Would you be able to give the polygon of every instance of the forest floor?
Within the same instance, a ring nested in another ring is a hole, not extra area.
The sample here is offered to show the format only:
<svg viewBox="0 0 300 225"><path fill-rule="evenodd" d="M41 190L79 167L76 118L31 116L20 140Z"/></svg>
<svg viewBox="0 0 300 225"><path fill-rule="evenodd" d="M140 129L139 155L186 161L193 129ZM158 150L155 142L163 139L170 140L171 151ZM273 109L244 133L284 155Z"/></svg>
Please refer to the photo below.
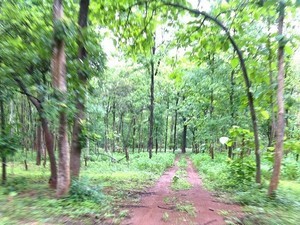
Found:
<svg viewBox="0 0 300 225"><path fill-rule="evenodd" d="M203 188L201 180L190 159L187 157L187 164L183 173L183 177L190 185L177 188L174 189L174 183L181 179L179 171L183 169L178 166L179 162L177 158L175 165L165 172L160 178L154 186L149 189L144 193L141 193L141 198L140 202L134 205L126 205L126 208L130 208L130 212L128 216L121 224L124 225L157 225L161 224L180 225L210 225L235 224L233 221L237 218L242 217L243 214L240 206L215 198L212 193L209 192Z"/></svg>

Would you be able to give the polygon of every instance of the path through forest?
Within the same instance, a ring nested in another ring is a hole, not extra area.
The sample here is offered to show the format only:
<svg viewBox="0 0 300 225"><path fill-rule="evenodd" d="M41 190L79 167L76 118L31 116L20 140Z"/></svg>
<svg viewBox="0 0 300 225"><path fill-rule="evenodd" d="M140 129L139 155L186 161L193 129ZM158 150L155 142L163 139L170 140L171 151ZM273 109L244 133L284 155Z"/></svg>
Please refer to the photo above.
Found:
<svg viewBox="0 0 300 225"><path fill-rule="evenodd" d="M139 204L131 208L129 217L123 221L122 225L165 225L221 225L225 224L225 217L235 217L241 215L241 209L239 205L227 204L222 202L212 197L211 193L204 189L200 179L190 160L188 158L187 175L187 180L193 186L188 190L173 191L171 188L172 181L178 168L178 161L176 161L176 165L171 168L161 176L156 185L151 188L147 191L148 194L143 196Z"/></svg>

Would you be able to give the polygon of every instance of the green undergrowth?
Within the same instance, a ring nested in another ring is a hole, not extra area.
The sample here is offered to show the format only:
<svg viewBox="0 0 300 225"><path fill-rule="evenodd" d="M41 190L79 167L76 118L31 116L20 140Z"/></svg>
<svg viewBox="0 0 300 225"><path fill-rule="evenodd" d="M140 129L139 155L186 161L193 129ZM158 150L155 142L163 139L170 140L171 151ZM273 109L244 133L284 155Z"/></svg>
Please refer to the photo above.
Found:
<svg viewBox="0 0 300 225"><path fill-rule="evenodd" d="M185 157L181 157L179 161L178 160L178 165L179 169L176 172L173 178L172 179L171 187L172 189L177 191L182 190L186 190L191 188L191 184L187 181L187 170L186 172L187 166L187 161Z"/></svg>
<svg viewBox="0 0 300 225"><path fill-rule="evenodd" d="M299 163L293 162L294 171L286 164L291 160L288 158L283 160L282 177L278 190L276 194L276 198L272 199L267 196L267 192L271 170L271 163L264 158L262 161L262 177L263 181L261 186L256 185L254 180L255 164L253 158L245 158L242 160L229 160L226 156L221 154L217 155L214 160L210 159L209 155L203 154L191 155L193 163L198 169L206 188L214 192L224 201L229 202L229 199L244 206L243 209L245 213L243 218L237 219L240 224L250 225L254 225L258 224L263 225L291 225L298 224L300 220L300 183L297 177ZM291 181L290 177L296 178Z"/></svg>
<svg viewBox="0 0 300 225"><path fill-rule="evenodd" d="M36 166L33 160L27 159L29 171L25 171L23 161L18 159L8 165L8 183L4 186L0 186L0 225L27 224L105 224L107 220L109 224L118 224L127 214L128 210L122 209L117 207L123 202L134 200L137 196L131 193L139 192L150 185L169 167L173 165L175 154L165 153L154 154L150 161L147 153L130 154L130 161L122 160L118 163L112 162L110 157L100 157L93 161L89 161L86 167L82 164L81 177L78 181L73 181L69 195L61 199L56 199L54 190L49 189L47 182L49 177L48 167ZM114 154L113 157L120 160L124 154Z"/></svg>

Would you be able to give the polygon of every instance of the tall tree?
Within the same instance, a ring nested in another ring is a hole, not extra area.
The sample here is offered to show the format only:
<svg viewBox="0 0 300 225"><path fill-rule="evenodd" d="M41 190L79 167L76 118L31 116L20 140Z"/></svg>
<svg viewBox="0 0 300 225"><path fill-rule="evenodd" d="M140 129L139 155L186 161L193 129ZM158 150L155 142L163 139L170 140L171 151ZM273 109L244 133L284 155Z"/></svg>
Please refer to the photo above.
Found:
<svg viewBox="0 0 300 225"><path fill-rule="evenodd" d="M272 176L268 192L269 196L274 195L278 187L280 174L281 163L283 152L284 130L285 125L284 110L284 79L285 75L284 68L284 55L285 39L283 35L284 20L285 10L285 1L280 1L279 4L278 32L279 41L278 54L278 73L277 80L278 84L277 91L277 100L278 110L277 114L276 137L276 141L274 159L274 164Z"/></svg>
<svg viewBox="0 0 300 225"><path fill-rule="evenodd" d="M58 141L59 159L58 166L57 185L57 189L56 193L58 197L64 196L68 193L70 184L70 153L68 141L68 134L66 106L65 102L67 93L66 68L65 44L64 39L64 32L63 9L62 0L54 0L53 6L54 26L54 42L52 59L51 64L51 69L53 81L53 85L57 99L59 103L59 120Z"/></svg>
<svg viewBox="0 0 300 225"><path fill-rule="evenodd" d="M150 101L149 112L150 110L149 119L149 130L148 147L149 156L150 160L152 158L153 140L153 136L154 118L154 82L155 70L154 59L156 51L155 40L155 36L152 38L154 39L153 44L153 46L151 50L150 70L150 75L151 79L150 86Z"/></svg>
<svg viewBox="0 0 300 225"><path fill-rule="evenodd" d="M71 175L73 177L78 177L80 172L80 162L82 147L82 123L85 117L85 94L84 92L87 81L87 75L84 70L78 70L78 79L83 87L79 87L79 91L76 94L76 107L77 111L75 114L74 121L72 138L71 153L71 159L70 163ZM87 27L88 22L89 0L81 0L80 3L79 15L78 22L81 32ZM84 62L87 55L87 51L82 40L77 44L79 44L78 59L79 63Z"/></svg>

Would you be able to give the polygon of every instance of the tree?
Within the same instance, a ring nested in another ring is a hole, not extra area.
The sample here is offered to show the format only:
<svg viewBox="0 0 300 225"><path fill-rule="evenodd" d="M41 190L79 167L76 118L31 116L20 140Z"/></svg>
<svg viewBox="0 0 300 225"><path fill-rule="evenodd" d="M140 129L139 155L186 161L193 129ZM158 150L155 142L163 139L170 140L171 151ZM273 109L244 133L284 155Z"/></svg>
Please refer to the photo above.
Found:
<svg viewBox="0 0 300 225"><path fill-rule="evenodd" d="M0 98L0 104L1 122L1 136L4 137L5 135L5 117L4 106L3 93L1 93ZM2 168L2 184L5 184L7 179L7 174L6 170L7 164L6 166L7 161L6 160L6 156L5 149L1 149ZM1 148L3 147L2 145ZM1 141L3 141L2 139Z"/></svg>
<svg viewBox="0 0 300 225"><path fill-rule="evenodd" d="M70 153L68 141L67 113L66 112L67 107L66 102L67 87L66 76L66 60L65 51L64 32L63 9L62 0L54 0L53 6L54 24L54 42L52 60L51 65L51 69L53 80L53 85L57 99L60 104L59 113L59 122L58 139L59 159L58 163L57 184L57 189L56 193L58 197L64 196L68 193L70 184Z"/></svg>
<svg viewBox="0 0 300 225"><path fill-rule="evenodd" d="M44 4L42 8L38 5L24 3L23 1L7 1L2 5L1 12L1 31L3 35L0 44L0 52L2 64L0 65L1 78L7 81L6 86L16 91L18 88L22 94L26 95L29 100L35 107L38 113L43 130L46 146L50 161L50 175L49 184L51 188L56 188L57 172L53 141L53 135L50 128L50 124L47 115L47 110L45 110L45 100L47 97L49 87L48 84L47 73L49 70L50 46L50 38L49 25L46 20L51 18L48 10L51 8L50 4ZM16 10L19 12L11 16L11 10ZM18 95L13 95L15 100L21 97ZM13 19L14 23L10 23Z"/></svg>
<svg viewBox="0 0 300 225"><path fill-rule="evenodd" d="M76 95L76 106L77 112L75 113L74 120L72 137L71 154L70 168L72 177L78 177L80 170L80 163L82 147L82 142L83 136L82 129L83 121L85 117L85 88L87 81L87 76L88 76L84 70L78 70L78 79L80 82L79 90ZM81 0L80 5L78 23L82 33L87 26L88 22L89 0ZM87 56L87 51L82 40L79 44L78 57L79 64L84 61Z"/></svg>
<svg viewBox="0 0 300 225"><path fill-rule="evenodd" d="M285 38L283 34L284 19L285 11L285 2L280 0L279 5L278 30L278 39L279 37L278 46L278 72L277 79L278 83L277 92L277 100L278 110L277 114L276 135L276 141L274 159L274 166L272 175L269 188L268 195L270 196L274 195L277 189L279 182L281 163L283 152L284 130L285 126L284 109L284 79L285 75L284 66L284 47L286 43Z"/></svg>

